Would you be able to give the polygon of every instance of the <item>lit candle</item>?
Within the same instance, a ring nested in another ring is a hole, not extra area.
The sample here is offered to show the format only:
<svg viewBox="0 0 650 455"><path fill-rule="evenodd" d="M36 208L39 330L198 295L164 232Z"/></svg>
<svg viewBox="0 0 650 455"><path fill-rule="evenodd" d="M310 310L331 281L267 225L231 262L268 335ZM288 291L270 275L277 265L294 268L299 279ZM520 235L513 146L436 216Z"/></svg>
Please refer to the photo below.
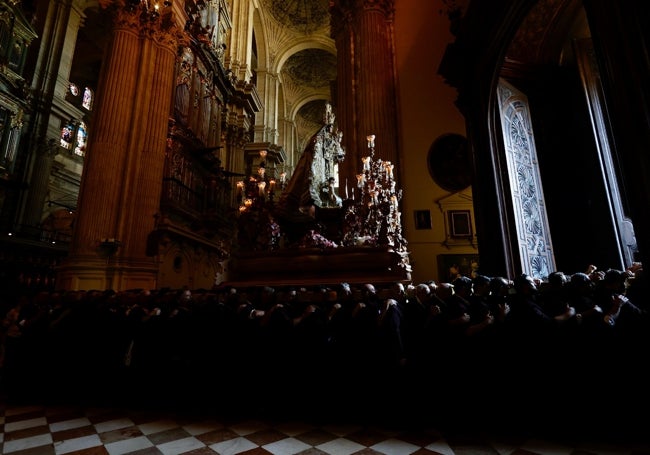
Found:
<svg viewBox="0 0 650 455"><path fill-rule="evenodd" d="M363 171L370 170L370 156L366 156L362 158L363 166Z"/></svg>
<svg viewBox="0 0 650 455"><path fill-rule="evenodd" d="M266 186L266 182L263 181L258 183L259 192L259 196L264 196L264 191Z"/></svg>
<svg viewBox="0 0 650 455"><path fill-rule="evenodd" d="M239 181L236 183L238 194L239 195L241 195L243 191L244 186L244 182L243 181Z"/></svg>
<svg viewBox="0 0 650 455"><path fill-rule="evenodd" d="M283 184L285 183L286 176L286 172L282 172L280 175L280 183Z"/></svg>
<svg viewBox="0 0 650 455"><path fill-rule="evenodd" d="M358 187L361 188L362 188L365 180L365 178L364 174L358 174L356 175L358 182Z"/></svg>
<svg viewBox="0 0 650 455"><path fill-rule="evenodd" d="M368 148L374 148L375 145L374 141L375 139L375 135L368 135L367 138L368 144Z"/></svg>
<svg viewBox="0 0 650 455"><path fill-rule="evenodd" d="M274 190L276 183L275 179L271 179L269 182L269 191L274 191Z"/></svg>
<svg viewBox="0 0 650 455"><path fill-rule="evenodd" d="M384 167L385 167L388 178L391 179L393 178L393 171L394 165L389 161L388 161L384 163Z"/></svg>

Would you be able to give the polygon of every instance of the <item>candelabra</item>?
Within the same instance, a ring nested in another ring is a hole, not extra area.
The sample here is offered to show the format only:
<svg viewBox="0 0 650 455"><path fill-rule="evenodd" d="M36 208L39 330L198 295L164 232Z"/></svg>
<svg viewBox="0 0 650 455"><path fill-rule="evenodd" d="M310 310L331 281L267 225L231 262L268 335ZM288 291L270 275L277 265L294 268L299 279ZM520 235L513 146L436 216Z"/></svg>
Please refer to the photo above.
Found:
<svg viewBox="0 0 650 455"><path fill-rule="evenodd" d="M244 213L273 207L276 191L282 191L286 184L286 173L282 172L279 176L279 182L273 177L269 177L266 171L266 166L265 161L267 154L265 150L259 152L261 160L258 167L256 175L252 174L245 179L237 182L237 194L239 205L239 212Z"/></svg>
<svg viewBox="0 0 650 455"><path fill-rule="evenodd" d="M273 216L274 199L277 191L282 191L286 184L286 173L282 172L279 176L279 182L274 178L267 175L265 160L267 155L266 150L260 152L260 161L256 174L251 174L247 178L236 183L239 208L239 244L241 249L248 250L274 250L279 247L280 233L280 228Z"/></svg>
<svg viewBox="0 0 650 455"><path fill-rule="evenodd" d="M406 247L407 243L402 234L401 215L399 204L402 198L402 190L396 187L396 180L394 176L394 165L389 161L374 158L375 148L375 135L368 135L367 140L369 155L362 158L362 172L356 175L357 183L356 188L352 188L352 197L347 201L344 226L343 246L361 245L374 246L389 246L398 253L403 253L406 259Z"/></svg>

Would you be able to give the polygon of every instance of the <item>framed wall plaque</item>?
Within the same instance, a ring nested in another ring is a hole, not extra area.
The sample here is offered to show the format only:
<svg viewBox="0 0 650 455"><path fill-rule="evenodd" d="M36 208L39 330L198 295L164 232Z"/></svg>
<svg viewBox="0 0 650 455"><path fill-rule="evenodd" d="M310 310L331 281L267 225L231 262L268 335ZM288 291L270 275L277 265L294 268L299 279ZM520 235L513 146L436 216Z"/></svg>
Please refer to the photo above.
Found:
<svg viewBox="0 0 650 455"><path fill-rule="evenodd" d="M450 236L454 238L471 238L473 234L472 230L471 215L470 210L448 210Z"/></svg>
<svg viewBox="0 0 650 455"><path fill-rule="evenodd" d="M415 210L414 213L415 225L416 229L431 229L432 227L431 215L430 210Z"/></svg>

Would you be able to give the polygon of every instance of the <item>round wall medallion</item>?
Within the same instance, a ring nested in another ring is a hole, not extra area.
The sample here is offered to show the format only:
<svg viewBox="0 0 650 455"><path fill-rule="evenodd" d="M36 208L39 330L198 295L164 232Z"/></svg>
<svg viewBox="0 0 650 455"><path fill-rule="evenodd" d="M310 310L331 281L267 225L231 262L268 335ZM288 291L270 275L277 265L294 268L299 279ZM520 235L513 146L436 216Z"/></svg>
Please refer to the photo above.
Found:
<svg viewBox="0 0 650 455"><path fill-rule="evenodd" d="M430 175L439 186L448 191L459 191L464 189L471 185L471 163L467 138L461 135L450 133L441 136L435 140L430 149L428 155L428 167Z"/></svg>

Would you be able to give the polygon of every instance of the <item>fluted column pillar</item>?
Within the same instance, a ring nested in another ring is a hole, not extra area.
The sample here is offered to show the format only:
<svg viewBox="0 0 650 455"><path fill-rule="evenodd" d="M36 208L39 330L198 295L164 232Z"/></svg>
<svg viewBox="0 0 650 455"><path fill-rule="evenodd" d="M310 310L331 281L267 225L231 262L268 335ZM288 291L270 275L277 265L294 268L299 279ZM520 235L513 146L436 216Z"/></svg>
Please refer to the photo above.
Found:
<svg viewBox="0 0 650 455"><path fill-rule="evenodd" d="M34 166L31 174L30 187L25 205L25 210L23 219L23 223L29 226L37 226L41 221L41 217L49 185L50 176L54 159L58 151L58 144L53 138L48 141L38 144L35 151L35 157Z"/></svg>
<svg viewBox="0 0 650 455"><path fill-rule="evenodd" d="M267 71L259 70L257 74L257 89L259 95L262 100L264 108L255 117L254 138L254 142L269 142L275 144L277 141L277 122L278 100L278 92L279 82L277 74Z"/></svg>
<svg viewBox="0 0 650 455"><path fill-rule="evenodd" d="M115 289L156 288L157 266L152 258L146 256L146 242L148 234L154 229L155 215L159 209L168 125L173 88L175 52L177 46L176 29L169 16L155 19L142 13L141 7L130 8L120 1L112 2L107 0L102 3L114 14L113 34L104 59L96 99L95 110L81 184L78 211L70 254L60 270L58 284L67 289L111 288Z"/></svg>
<svg viewBox="0 0 650 455"><path fill-rule="evenodd" d="M119 231L124 239L122 253L125 258L134 261L150 261L146 256L146 244L148 235L155 227L155 216L159 211L167 141L168 123L174 83L175 53L178 42L168 33L156 32L152 39L143 43L142 69L138 83L140 99L136 99L138 118L135 123L143 127L142 133L132 130L132 152L128 164L130 183L122 196L122 206L129 210L120 221Z"/></svg>
<svg viewBox="0 0 650 455"><path fill-rule="evenodd" d="M249 81L252 77L251 59L252 55L252 47L254 2L251 0L233 0L231 16L234 22L227 48L226 66L231 69L238 80Z"/></svg>
<svg viewBox="0 0 650 455"><path fill-rule="evenodd" d="M398 165L398 126L396 88L397 84L394 65L393 25L394 9L394 0L333 0L331 10L331 33L337 47L337 85L336 112L338 128L343 132L343 144L346 148L346 159L339 166L340 178L355 182L355 175L359 169L361 158L367 154L367 135L375 133L375 157Z"/></svg>
<svg viewBox="0 0 650 455"><path fill-rule="evenodd" d="M69 86L69 77L79 28L84 18L80 2L50 2L48 8L42 34L40 38L41 42L31 86L33 92L36 96L34 103L35 108L32 116L33 130L31 136L24 139L29 143L28 149L32 151L28 172L32 173L29 179L30 183L25 200L21 225L36 226L42 221L44 204L49 186L49 178L54 158L57 153L62 121L67 119L60 106L65 104L64 100ZM53 104L58 109L52 109Z"/></svg>

